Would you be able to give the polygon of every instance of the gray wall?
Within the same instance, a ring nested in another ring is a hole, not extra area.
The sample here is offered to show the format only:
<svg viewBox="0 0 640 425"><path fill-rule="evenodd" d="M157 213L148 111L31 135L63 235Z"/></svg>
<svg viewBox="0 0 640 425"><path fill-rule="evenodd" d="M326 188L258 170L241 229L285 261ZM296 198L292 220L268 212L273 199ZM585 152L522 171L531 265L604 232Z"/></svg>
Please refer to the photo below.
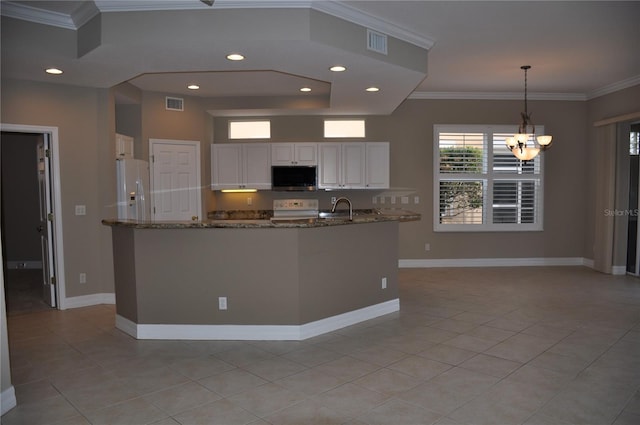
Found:
<svg viewBox="0 0 640 425"><path fill-rule="evenodd" d="M114 139L115 134L113 98L104 90L13 80L2 80L1 123L6 124L18 124L59 127L59 153L62 202L62 211L55 212L62 215L63 228L65 280L67 297L113 292L113 279L110 230L100 224L102 218L115 216L115 168L113 159L115 155ZM86 205L87 216L75 216L75 205ZM87 284L80 284L78 276L82 272L87 273Z"/></svg>
<svg viewBox="0 0 640 425"><path fill-rule="evenodd" d="M300 325L398 298L397 261L397 221L311 228L215 229L138 229L114 227L114 258L119 268L116 285L118 296L123 295L125 299L116 306L118 314L140 324L233 324L256 325ZM218 310L217 301L220 296L228 297L229 309L224 311ZM381 289L382 277L387 277L387 288Z"/></svg>

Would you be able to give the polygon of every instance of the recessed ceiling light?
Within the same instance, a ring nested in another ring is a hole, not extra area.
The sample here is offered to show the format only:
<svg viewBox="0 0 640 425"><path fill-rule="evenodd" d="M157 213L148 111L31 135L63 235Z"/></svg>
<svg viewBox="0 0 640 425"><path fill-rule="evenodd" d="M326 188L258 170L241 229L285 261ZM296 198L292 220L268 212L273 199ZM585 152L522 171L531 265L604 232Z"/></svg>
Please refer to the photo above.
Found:
<svg viewBox="0 0 640 425"><path fill-rule="evenodd" d="M238 53L231 53L226 56L227 59L233 61L240 61L245 59L243 55Z"/></svg>
<svg viewBox="0 0 640 425"><path fill-rule="evenodd" d="M187 86L188 89L193 90L197 90L201 87L195 84L191 84Z"/></svg>
<svg viewBox="0 0 640 425"><path fill-rule="evenodd" d="M303 92L310 92L311 90L311 88L307 87L304 87L300 88L300 91Z"/></svg>
<svg viewBox="0 0 640 425"><path fill-rule="evenodd" d="M345 67L341 65L336 65L329 68L329 69L334 72L342 72L346 70L346 67Z"/></svg>
<svg viewBox="0 0 640 425"><path fill-rule="evenodd" d="M380 89L377 87L372 87L374 86L366 88L366 91L369 92L378 92Z"/></svg>
<svg viewBox="0 0 640 425"><path fill-rule="evenodd" d="M63 71L57 68L49 68L45 70L46 73L55 75L59 75L63 73Z"/></svg>

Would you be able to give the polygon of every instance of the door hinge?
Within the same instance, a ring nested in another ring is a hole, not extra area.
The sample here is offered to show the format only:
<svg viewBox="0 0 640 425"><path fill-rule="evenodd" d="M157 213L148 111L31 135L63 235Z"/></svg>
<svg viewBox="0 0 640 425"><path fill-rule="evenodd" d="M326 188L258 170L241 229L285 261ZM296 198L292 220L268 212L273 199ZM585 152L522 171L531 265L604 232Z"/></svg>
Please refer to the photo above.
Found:
<svg viewBox="0 0 640 425"><path fill-rule="evenodd" d="M56 284L56 278L55 276L51 276L50 279L50 284L53 286L57 285Z"/></svg>
<svg viewBox="0 0 640 425"><path fill-rule="evenodd" d="M155 163L155 155L151 155L151 162L154 163Z"/></svg>
<svg viewBox="0 0 640 425"><path fill-rule="evenodd" d="M47 216L47 220L49 221L53 221L54 217L54 214L52 213L48 213Z"/></svg>
<svg viewBox="0 0 640 425"><path fill-rule="evenodd" d="M49 158L51 157L51 153L49 149L45 149L44 154L45 152L45 157L48 158Z"/></svg>

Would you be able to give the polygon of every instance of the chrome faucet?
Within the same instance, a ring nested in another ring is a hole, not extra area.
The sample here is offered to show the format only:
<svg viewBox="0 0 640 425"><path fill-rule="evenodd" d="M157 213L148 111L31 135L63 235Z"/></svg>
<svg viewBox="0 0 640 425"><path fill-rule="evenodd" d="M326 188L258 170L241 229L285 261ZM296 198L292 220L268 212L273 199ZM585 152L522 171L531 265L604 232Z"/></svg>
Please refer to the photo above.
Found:
<svg viewBox="0 0 640 425"><path fill-rule="evenodd" d="M339 202L344 201L348 203L349 207L349 220L352 221L353 219L353 214L352 203L348 198L344 197L339 197L334 203L330 213L334 213Z"/></svg>

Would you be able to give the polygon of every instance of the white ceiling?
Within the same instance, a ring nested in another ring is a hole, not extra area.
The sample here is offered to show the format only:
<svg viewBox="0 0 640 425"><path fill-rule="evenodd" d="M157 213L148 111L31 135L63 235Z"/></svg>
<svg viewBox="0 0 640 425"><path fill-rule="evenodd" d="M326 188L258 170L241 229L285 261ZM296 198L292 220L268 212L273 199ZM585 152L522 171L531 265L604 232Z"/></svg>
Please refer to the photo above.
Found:
<svg viewBox="0 0 640 425"><path fill-rule="evenodd" d="M47 81L52 78L41 73L45 58L50 63L57 59L66 72L57 82L98 87L108 87L128 80L143 89L194 96L184 86L197 80L202 88L197 96L225 98L246 96L303 97L296 89L302 85L313 85L315 96L330 96L330 107L306 107L318 113L389 113L406 98L521 98L523 87L522 65L531 65L528 84L530 98L584 100L640 83L640 57L638 53L640 2L585 1L581 2L545 1L389 1L217 0L211 8L197 0L3 1L0 5L2 15L74 30L100 12L128 11L139 22L141 38L151 28L147 16L153 10L180 10L200 17L237 11L238 27L245 25L241 39L227 37L220 41L214 37L217 28L211 28L212 40L181 39L181 28L168 28L166 32L175 33L179 40L174 47L160 36L145 45L145 55L124 40L120 43L104 40L101 47L81 57L69 58L67 53L48 47L36 47L33 42L12 39L11 28L3 24L2 43L2 76ZM428 66L423 70L393 63L395 59L352 53L345 38L345 47L319 43L312 39L291 39L274 45L268 37L276 36L278 28L264 29L260 16L271 16L275 7L319 11L353 24L368 27L387 34L428 53ZM230 64L224 59L212 58L238 46L249 59L241 64ZM326 71L326 64L343 62L350 68L341 77ZM365 85L378 85L382 90L379 94L362 93ZM266 105L274 111L279 107Z"/></svg>

